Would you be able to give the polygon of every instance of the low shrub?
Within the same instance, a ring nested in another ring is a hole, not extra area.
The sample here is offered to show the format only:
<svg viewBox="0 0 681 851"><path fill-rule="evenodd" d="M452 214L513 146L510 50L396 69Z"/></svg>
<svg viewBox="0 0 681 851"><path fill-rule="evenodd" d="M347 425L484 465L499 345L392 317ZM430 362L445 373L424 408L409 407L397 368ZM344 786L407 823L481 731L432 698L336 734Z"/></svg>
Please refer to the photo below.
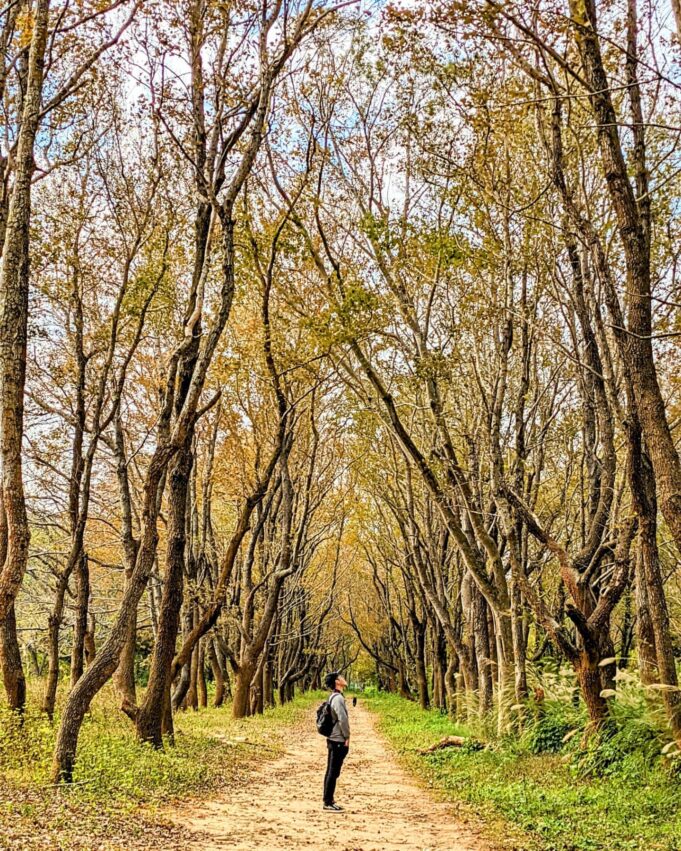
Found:
<svg viewBox="0 0 681 851"><path fill-rule="evenodd" d="M470 808L483 819L487 831L505 847L551 851L673 851L681 848L681 779L668 769L669 760L661 754L661 743L669 738L656 712L648 707L641 693L624 686L619 705L612 705L612 723L584 745L585 711L574 702L568 685L563 694L550 691L539 707L527 712L525 732L489 742L492 746L476 753L463 748L449 748L425 755L418 753L449 734L471 735L472 728L453 724L438 713L423 711L417 705L391 695L381 695L366 702L378 713L380 727L409 765L448 798Z"/></svg>
<svg viewBox="0 0 681 851"><path fill-rule="evenodd" d="M527 748L531 754L550 753L558 753L563 749L566 736L570 731L570 725L563 719L552 714L548 714L535 720L527 729L526 740Z"/></svg>

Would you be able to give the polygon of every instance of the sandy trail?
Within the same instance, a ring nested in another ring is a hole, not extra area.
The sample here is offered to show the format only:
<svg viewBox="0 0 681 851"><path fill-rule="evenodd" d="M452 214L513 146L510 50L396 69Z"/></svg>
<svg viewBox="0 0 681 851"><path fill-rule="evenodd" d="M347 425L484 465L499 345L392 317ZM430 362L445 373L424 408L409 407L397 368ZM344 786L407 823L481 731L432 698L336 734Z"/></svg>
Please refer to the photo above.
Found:
<svg viewBox="0 0 681 851"><path fill-rule="evenodd" d="M359 705L353 708L348 701L352 733L351 747L337 785L336 799L346 810L337 814L323 811L321 793L326 757L326 741L314 732L313 710L309 714L305 728L293 730L287 753L255 769L244 786L227 791L224 796L176 814L176 818L184 827L197 833L196 849L232 849L238 851L296 851L307 848L325 849L331 843L335 851L480 851L487 847L472 827L458 819L450 805L437 801L399 766L394 755L375 729L371 714Z"/></svg>

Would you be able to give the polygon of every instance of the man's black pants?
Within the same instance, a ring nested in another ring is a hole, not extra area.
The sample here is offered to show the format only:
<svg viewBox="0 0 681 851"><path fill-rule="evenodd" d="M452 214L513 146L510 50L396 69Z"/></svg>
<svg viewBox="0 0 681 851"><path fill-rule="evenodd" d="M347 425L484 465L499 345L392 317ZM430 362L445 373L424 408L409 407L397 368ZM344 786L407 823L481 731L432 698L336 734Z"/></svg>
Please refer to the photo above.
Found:
<svg viewBox="0 0 681 851"><path fill-rule="evenodd" d="M343 742L338 742L327 740L328 755L327 766L324 782L324 804L330 804L334 803L335 788L337 779L340 774L343 762L350 748Z"/></svg>

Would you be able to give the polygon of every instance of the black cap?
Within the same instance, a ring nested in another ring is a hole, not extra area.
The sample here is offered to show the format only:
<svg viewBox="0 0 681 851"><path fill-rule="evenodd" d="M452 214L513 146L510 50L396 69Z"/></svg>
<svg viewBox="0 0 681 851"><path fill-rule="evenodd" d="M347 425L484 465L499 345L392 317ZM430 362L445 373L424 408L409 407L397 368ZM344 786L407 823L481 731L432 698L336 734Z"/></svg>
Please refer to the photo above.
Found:
<svg viewBox="0 0 681 851"><path fill-rule="evenodd" d="M336 671L327 674L324 681L326 687L330 689L334 689L336 680L339 678L340 674Z"/></svg>

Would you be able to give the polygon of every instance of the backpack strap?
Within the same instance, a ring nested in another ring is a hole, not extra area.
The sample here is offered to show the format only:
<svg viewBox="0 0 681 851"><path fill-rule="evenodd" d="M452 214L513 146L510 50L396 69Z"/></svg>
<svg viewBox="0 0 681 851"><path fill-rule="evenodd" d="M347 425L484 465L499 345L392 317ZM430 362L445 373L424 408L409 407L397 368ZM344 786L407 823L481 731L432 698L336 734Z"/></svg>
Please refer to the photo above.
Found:
<svg viewBox="0 0 681 851"><path fill-rule="evenodd" d="M333 692L332 692L327 700L327 702L334 715L336 715L336 722L337 720L337 714L333 709L332 702L332 698L338 694L340 694L340 692L335 691Z"/></svg>

